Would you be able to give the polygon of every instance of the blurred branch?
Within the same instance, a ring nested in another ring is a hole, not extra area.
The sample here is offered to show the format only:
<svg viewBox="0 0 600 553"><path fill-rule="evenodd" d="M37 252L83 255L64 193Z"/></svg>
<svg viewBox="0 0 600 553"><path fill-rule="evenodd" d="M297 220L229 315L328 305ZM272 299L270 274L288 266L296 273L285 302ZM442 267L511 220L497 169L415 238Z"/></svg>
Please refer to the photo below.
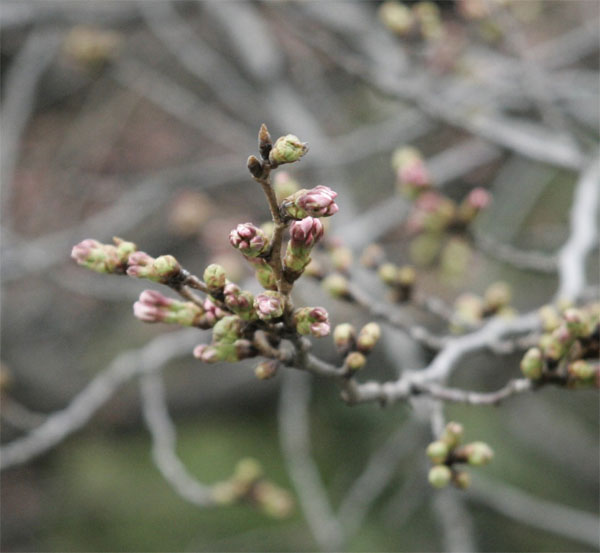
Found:
<svg viewBox="0 0 600 553"><path fill-rule="evenodd" d="M197 344L201 335L197 329L190 329L159 336L140 349L129 350L118 355L108 367L89 382L85 388L74 397L67 407L50 415L42 424L24 436L0 447L0 471L29 461L51 449L85 425L96 412L128 381L139 374L158 370L165 364L175 358L189 355L190 348Z"/></svg>
<svg viewBox="0 0 600 553"><path fill-rule="evenodd" d="M467 497L492 509L515 521L532 526L595 548L599 548L598 520L597 515L535 497L523 491L505 483L495 482L477 475Z"/></svg>
<svg viewBox="0 0 600 553"><path fill-rule="evenodd" d="M61 31L54 29L48 29L44 30L34 29L28 36L26 41L8 68L4 81L4 99L0 116L2 123L2 139L0 149L2 164L1 177L2 185L1 189L3 226L10 228L12 194L11 189L13 181L15 168L17 164L24 132L35 107L37 87L42 77L52 62L61 43L63 35ZM6 9L4 5L2 12Z"/></svg>
<svg viewBox="0 0 600 553"><path fill-rule="evenodd" d="M575 299L583 292L586 285L586 259L591 250L597 246L598 228L597 230L598 205L600 194L600 158L596 158L581 172L575 191L570 216L570 236L558 253L559 275L559 288L556 294L556 298Z"/></svg>
<svg viewBox="0 0 600 553"><path fill-rule="evenodd" d="M153 444L152 449L153 459L157 467L165 479L180 497L200 507L207 507L214 504L209 486L200 483L191 475L176 454L176 429L169 416L162 374L154 372L145 374L140 378L140 389L144 419L152 437Z"/></svg>
<svg viewBox="0 0 600 553"><path fill-rule="evenodd" d="M321 549L336 551L341 550L343 539L342 527L334 514L321 481L317 466L310 453L309 418L308 406L309 407L311 382L306 375L292 371L287 371L282 374L282 385L280 395L278 415L280 443L288 472L293 483L310 530Z"/></svg>
<svg viewBox="0 0 600 553"><path fill-rule="evenodd" d="M433 511L437 518L442 534L443 551L450 553L466 553L478 551L474 540L473 523L471 517L464 505L464 499L460 496L461 492L457 490L446 489L436 491L432 498Z"/></svg>

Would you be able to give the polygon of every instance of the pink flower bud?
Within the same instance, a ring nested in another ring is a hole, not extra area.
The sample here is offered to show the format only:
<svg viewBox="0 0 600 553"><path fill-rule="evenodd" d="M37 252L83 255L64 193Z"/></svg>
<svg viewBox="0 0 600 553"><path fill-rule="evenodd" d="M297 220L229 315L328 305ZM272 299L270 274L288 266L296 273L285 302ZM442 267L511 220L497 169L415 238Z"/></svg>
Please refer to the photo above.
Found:
<svg viewBox="0 0 600 553"><path fill-rule="evenodd" d="M254 307L260 319L266 320L280 317L283 313L284 301L282 296L278 292L270 291L257 295L254 301Z"/></svg>
<svg viewBox="0 0 600 553"><path fill-rule="evenodd" d="M256 257L266 252L269 247L269 240L266 234L260 229L251 223L239 224L235 229L230 232L229 238L231 245L239 250L244 255L248 257Z"/></svg>
<svg viewBox="0 0 600 553"><path fill-rule="evenodd" d="M335 214L339 209L334 200L338 194L328 187L320 185L299 196L296 202L297 207L305 210L308 215L315 217L326 217Z"/></svg>
<svg viewBox="0 0 600 553"><path fill-rule="evenodd" d="M164 318L164 311L158 307L153 305L149 305L144 303L140 301L136 301L133 306L134 316L140 320L149 323L162 322Z"/></svg>
<svg viewBox="0 0 600 553"><path fill-rule="evenodd" d="M126 256L122 257L121 253L115 245L107 244L103 244L93 239L86 239L72 248L71 256L78 264L96 272L105 273L122 273Z"/></svg>
<svg viewBox="0 0 600 553"><path fill-rule="evenodd" d="M142 251L133 252L129 257L128 262L127 275L134 277L144 278L148 274L155 259L153 257Z"/></svg>
<svg viewBox="0 0 600 553"><path fill-rule="evenodd" d="M479 187L472 190L469 194L467 198L470 205L474 208L478 210L484 209L489 205L491 201L491 197L488 191L480 187Z"/></svg>
<svg viewBox="0 0 600 553"><path fill-rule="evenodd" d="M218 351L215 347L202 344L195 347L193 353L194 357L198 358L207 363L213 363L219 361L219 355Z"/></svg>
<svg viewBox="0 0 600 553"><path fill-rule="evenodd" d="M327 311L321 307L307 307L298 309L294 313L294 321L297 331L304 336L310 334L316 337L323 337L329 335L330 331L330 325Z"/></svg>
<svg viewBox="0 0 600 553"><path fill-rule="evenodd" d="M307 217L299 221L295 221L290 227L291 243L291 248L312 248L322 237L324 232L322 223L319 219L311 217Z"/></svg>
<svg viewBox="0 0 600 553"><path fill-rule="evenodd" d="M139 301L144 304L151 306L156 306L167 307L173 304L176 301L167 297L157 291L151 290L145 290L140 294Z"/></svg>
<svg viewBox="0 0 600 553"><path fill-rule="evenodd" d="M103 244L93 239L86 239L76 245L72 249L71 256L78 264L83 265L88 259L92 255L93 251L102 248Z"/></svg>

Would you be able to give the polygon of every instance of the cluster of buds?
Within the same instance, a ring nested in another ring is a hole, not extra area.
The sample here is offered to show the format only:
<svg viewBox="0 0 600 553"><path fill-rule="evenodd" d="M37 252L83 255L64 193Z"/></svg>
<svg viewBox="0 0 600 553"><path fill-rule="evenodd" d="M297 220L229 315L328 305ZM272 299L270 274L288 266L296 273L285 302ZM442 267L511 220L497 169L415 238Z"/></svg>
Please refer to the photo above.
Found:
<svg viewBox="0 0 600 553"><path fill-rule="evenodd" d="M281 212L284 217L299 220L308 217L328 217L334 215L339 209L335 201L338 194L327 186L319 185L312 189L301 189L284 199L281 204Z"/></svg>
<svg viewBox="0 0 600 553"><path fill-rule="evenodd" d="M284 297L278 292L274 291L266 291L256 296L254 300L254 308L256 313L261 320L270 321L281 318L283 315L285 303Z"/></svg>
<svg viewBox="0 0 600 553"><path fill-rule="evenodd" d="M485 291L483 297L472 293L465 293L458 296L454 303L454 314L452 322L452 330L456 332L462 331L466 328L470 328L478 326L487 318L497 315L505 317L512 317L516 312L514 308L510 305L512 298L512 291L510 286L506 282L498 281L490 285Z"/></svg>
<svg viewBox="0 0 600 553"><path fill-rule="evenodd" d="M127 275L138 278L142 278L165 284L172 282L181 276L181 267L177 260L171 255L165 255L155 258L144 252L140 251L136 251L129 256L127 264Z"/></svg>
<svg viewBox="0 0 600 553"><path fill-rule="evenodd" d="M213 328L212 343L209 345L202 344L195 347L193 353L195 357L207 363L213 363L221 361L234 362L251 357L255 356L257 353L250 341L244 338L245 323L241 318L236 315L227 315L216 322Z"/></svg>
<svg viewBox="0 0 600 553"><path fill-rule="evenodd" d="M442 488L451 483L460 489L466 489L470 484L470 475L463 470L458 470L455 465L460 464L468 464L474 466L482 466L488 464L493 458L493 451L488 444L478 441L461 445L464 432L462 425L456 422L448 422L440 438L429 444L426 452L434 466L430 469L428 477L430 484L436 488Z"/></svg>
<svg viewBox="0 0 600 553"><path fill-rule="evenodd" d="M330 332L330 325L328 313L323 307L304 307L294 311L293 316L293 323L298 333L302 335L311 335L318 338L327 336Z"/></svg>
<svg viewBox="0 0 600 553"><path fill-rule="evenodd" d="M126 272L129 257L138 249L134 243L125 241L117 237L113 237L114 244L105 244L93 239L86 239L76 245L72 248L71 257L80 265L86 268L100 273L117 274L122 274Z"/></svg>
<svg viewBox="0 0 600 553"><path fill-rule="evenodd" d="M521 370L525 377L538 382L551 382L574 388L600 387L600 364L597 359L600 352L600 304L593 304L580 309L570 307L561 312L552 306L546 306L539 310L544 331L536 347L530 348L524 355L521 361Z"/></svg>
<svg viewBox="0 0 600 553"><path fill-rule="evenodd" d="M256 319L257 315L254 309L254 295L248 291L242 290L240 287L233 283L227 283L223 290L224 303L228 309L237 315L243 320L249 321L250 320Z"/></svg>
<svg viewBox="0 0 600 553"><path fill-rule="evenodd" d="M410 300L413 294L416 277L416 271L412 266L406 265L399 267L391 262L387 262L380 265L378 269L378 275L381 280L391 291L391 300L397 302L404 302Z"/></svg>
<svg viewBox="0 0 600 553"><path fill-rule="evenodd" d="M344 356L344 365L349 375L363 368L366 363L366 357L373 349L381 337L381 330L378 324L374 322L370 322L361 328L360 332L357 334L354 326L348 323L343 323L335 327L333 334L334 343L340 354Z"/></svg>
<svg viewBox="0 0 600 553"><path fill-rule="evenodd" d="M145 290L140 295L139 299L133 306L134 316L143 322L154 323L161 322L186 326L195 326L201 328L210 328L216 320L211 324L205 315L205 310L192 302L188 302L178 301L167 297L159 292L152 290Z"/></svg>
<svg viewBox="0 0 600 553"><path fill-rule="evenodd" d="M212 496L216 504L226 506L242 502L248 503L261 511L268 516L279 519L288 517L293 512L294 502L292 496L284 489L265 479L262 467L255 459L246 458L239 461L232 476L228 479L217 483L212 486Z"/></svg>
<svg viewBox="0 0 600 553"><path fill-rule="evenodd" d="M232 246L240 251L245 257L253 258L261 256L269 252L270 244L270 240L265 232L251 223L238 224L239 225L230 232L229 239Z"/></svg>
<svg viewBox="0 0 600 553"><path fill-rule="evenodd" d="M444 36L444 29L439 9L435 3L427 1L418 2L413 4L411 8L404 4L395 0L391 0L383 3L379 9L379 18L386 27L399 36L415 38L419 36L428 41L438 40Z"/></svg>

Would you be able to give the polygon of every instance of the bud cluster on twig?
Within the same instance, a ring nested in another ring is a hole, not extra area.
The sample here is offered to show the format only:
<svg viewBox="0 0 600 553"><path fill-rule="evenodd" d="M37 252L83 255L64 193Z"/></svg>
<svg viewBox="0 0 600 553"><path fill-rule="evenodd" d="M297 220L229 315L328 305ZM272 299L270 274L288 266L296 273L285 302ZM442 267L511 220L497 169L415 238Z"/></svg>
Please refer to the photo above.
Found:
<svg viewBox="0 0 600 553"><path fill-rule="evenodd" d="M449 422L439 439L429 444L426 451L427 455L434 465L429 472L429 481L432 486L438 488L446 487L450 483L461 490L470 486L470 477L468 473L455 467L459 464L468 464L474 466L482 466L488 464L493 458L493 450L484 442L478 441L461 445L464 433L463 426L456 422Z"/></svg>

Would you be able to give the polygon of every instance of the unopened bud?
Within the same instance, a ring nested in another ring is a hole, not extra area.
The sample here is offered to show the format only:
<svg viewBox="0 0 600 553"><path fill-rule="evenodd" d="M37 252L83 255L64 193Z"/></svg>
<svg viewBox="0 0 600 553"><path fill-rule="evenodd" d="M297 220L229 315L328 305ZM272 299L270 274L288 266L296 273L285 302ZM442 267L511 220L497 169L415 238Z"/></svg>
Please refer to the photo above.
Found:
<svg viewBox="0 0 600 553"><path fill-rule="evenodd" d="M487 208L491 201L491 197L488 191L479 187L472 190L468 195L461 203L458 209L458 217L463 223L468 224L472 222L479 213L481 211Z"/></svg>
<svg viewBox="0 0 600 553"><path fill-rule="evenodd" d="M136 251L129 256L128 263L127 274L132 277L143 278L158 282L165 283L181 274L181 267L175 258L170 255L166 255L154 258L144 252Z"/></svg>
<svg viewBox="0 0 600 553"><path fill-rule="evenodd" d="M323 289L335 298L341 299L345 299L349 297L349 286L348 279L342 275L337 273L334 273L327 276L322 282Z"/></svg>
<svg viewBox="0 0 600 553"><path fill-rule="evenodd" d="M512 298L512 292L510 286L504 282L497 282L490 285L485 292L484 297L486 310L494 312L508 305Z"/></svg>
<svg viewBox="0 0 600 553"><path fill-rule="evenodd" d="M263 123L260 128L258 136L258 146L261 157L265 160L269 159L269 154L272 148L272 140L269 132L265 124Z"/></svg>
<svg viewBox="0 0 600 553"><path fill-rule="evenodd" d="M597 368L591 363L585 360L578 360L569 364L568 369L568 374L572 379L580 381L592 381L595 377Z"/></svg>
<svg viewBox="0 0 600 553"><path fill-rule="evenodd" d="M521 361L520 366L522 372L525 377L532 380L537 380L541 378L543 373L544 362L542 353L539 348L535 347L529 349L524 355Z"/></svg>
<svg viewBox="0 0 600 553"><path fill-rule="evenodd" d="M295 310L293 317L293 319L297 332L303 335L312 335L316 337L323 337L329 335L330 331L330 325L327 311L321 307L306 307Z"/></svg>
<svg viewBox="0 0 600 553"><path fill-rule="evenodd" d="M229 233L229 240L232 246L238 249L244 256L252 258L257 257L266 253L270 246L269 238L265 232L251 223L240 224Z"/></svg>
<svg viewBox="0 0 600 553"><path fill-rule="evenodd" d="M361 353L356 351L348 354L345 359L344 364L349 370L353 372L357 371L361 369L365 366L366 362L366 357Z"/></svg>
<svg viewBox="0 0 600 553"><path fill-rule="evenodd" d="M255 458L242 458L237 464L234 471L233 479L241 483L250 484L262 477L263 473L263 469L260 463Z"/></svg>
<svg viewBox="0 0 600 553"><path fill-rule="evenodd" d="M446 487L449 483L451 479L452 475L450 468L445 465L436 465L429 470L428 479L431 485L436 488L442 488Z"/></svg>
<svg viewBox="0 0 600 553"><path fill-rule="evenodd" d="M284 297L279 292L273 291L266 291L255 297L254 304L255 310L259 318L263 320L269 320L278 318L283 315L284 303Z"/></svg>
<svg viewBox="0 0 600 553"><path fill-rule="evenodd" d="M356 334L355 328L351 324L347 323L343 323L338 325L334 328L333 337L334 342L338 350L343 353L348 352L354 346Z"/></svg>
<svg viewBox="0 0 600 553"><path fill-rule="evenodd" d="M547 332L551 332L557 328L561 323L561 319L557 311L554 306L546 305L539 309L539 315L542 322L542 326L543 330Z"/></svg>
<svg viewBox="0 0 600 553"><path fill-rule="evenodd" d="M335 201L338 194L327 186L320 185L310 190L302 189L285 199L281 206L282 212L288 217L298 220L303 219L308 216L315 217L329 217L336 213L339 209Z"/></svg>
<svg viewBox="0 0 600 553"><path fill-rule="evenodd" d="M385 258L385 253L382 247L376 244L371 244L363 250L360 259L360 263L365 267L369 269L375 269L379 267L383 262Z"/></svg>
<svg viewBox="0 0 600 553"><path fill-rule="evenodd" d="M356 343L358 350L364 353L369 353L374 348L381 336L381 328L376 322L370 322L360 330Z"/></svg>
<svg viewBox="0 0 600 553"><path fill-rule="evenodd" d="M460 442L463 439L464 431L463 425L457 422L452 421L447 423L440 439L442 441L446 444L448 448L452 449L456 447Z"/></svg>
<svg viewBox="0 0 600 553"><path fill-rule="evenodd" d="M449 450L448 445L443 441L439 440L433 442L428 445L426 452L427 456L429 457L434 464L441 464L445 462L447 458Z"/></svg>
<svg viewBox="0 0 600 553"><path fill-rule="evenodd" d="M234 315L230 315L224 317L217 322L213 328L213 339L214 343L234 344L233 343L242 337L242 331L244 324L240 317Z"/></svg>
<svg viewBox="0 0 600 553"><path fill-rule="evenodd" d="M261 380L266 380L271 378L275 376L277 372L279 366L279 362L275 360L262 361L258 366L256 366L254 371L257 378Z"/></svg>
<svg viewBox="0 0 600 553"><path fill-rule="evenodd" d="M382 282L389 286L394 286L397 282L398 272L398 268L395 264L391 263L385 263L379 266L378 275Z"/></svg>
<svg viewBox="0 0 600 553"><path fill-rule="evenodd" d="M563 316L567 327L574 337L580 337L585 335L588 329L587 318L581 309L570 308L564 311Z"/></svg>
<svg viewBox="0 0 600 553"><path fill-rule="evenodd" d="M470 465L477 466L482 466L487 464L492 460L494 455L493 451L488 444L480 441L473 442L464 446L464 454L466 455L467 461Z"/></svg>
<svg viewBox="0 0 600 553"><path fill-rule="evenodd" d="M349 247L340 246L333 249L330 253L333 267L337 271L344 272L344 273L348 272L352 264L353 260L353 256L352 251Z"/></svg>
<svg viewBox="0 0 600 553"><path fill-rule="evenodd" d="M271 164L275 166L280 164L291 163L299 160L308 151L308 147L306 143L301 142L297 136L290 134L277 139L270 152L269 157Z"/></svg>
<svg viewBox="0 0 600 553"><path fill-rule="evenodd" d="M248 169L252 176L256 178L260 178L263 173L263 167L261 163L257 157L253 155L248 157L247 164Z"/></svg>
<svg viewBox="0 0 600 553"><path fill-rule="evenodd" d="M406 6L396 1L385 1L380 7L378 13L381 22L389 29L393 32L402 35L409 33L413 26L415 21L415 18L411 10Z"/></svg>
<svg viewBox="0 0 600 553"><path fill-rule="evenodd" d="M457 488L462 489L466 489L470 487L471 483L471 477L467 472L463 471L455 471L452 476L452 482Z"/></svg>
<svg viewBox="0 0 600 553"><path fill-rule="evenodd" d="M225 271L223 267L217 264L211 264L204 270L203 277L204 281L208 287L212 291L221 291L224 287L226 283L226 275Z"/></svg>
<svg viewBox="0 0 600 553"><path fill-rule="evenodd" d="M257 483L253 491L254 498L258 505L265 514L276 519L282 519L287 517L292 513L294 505L293 499L289 492L283 489L278 487L271 483L263 480Z"/></svg>

